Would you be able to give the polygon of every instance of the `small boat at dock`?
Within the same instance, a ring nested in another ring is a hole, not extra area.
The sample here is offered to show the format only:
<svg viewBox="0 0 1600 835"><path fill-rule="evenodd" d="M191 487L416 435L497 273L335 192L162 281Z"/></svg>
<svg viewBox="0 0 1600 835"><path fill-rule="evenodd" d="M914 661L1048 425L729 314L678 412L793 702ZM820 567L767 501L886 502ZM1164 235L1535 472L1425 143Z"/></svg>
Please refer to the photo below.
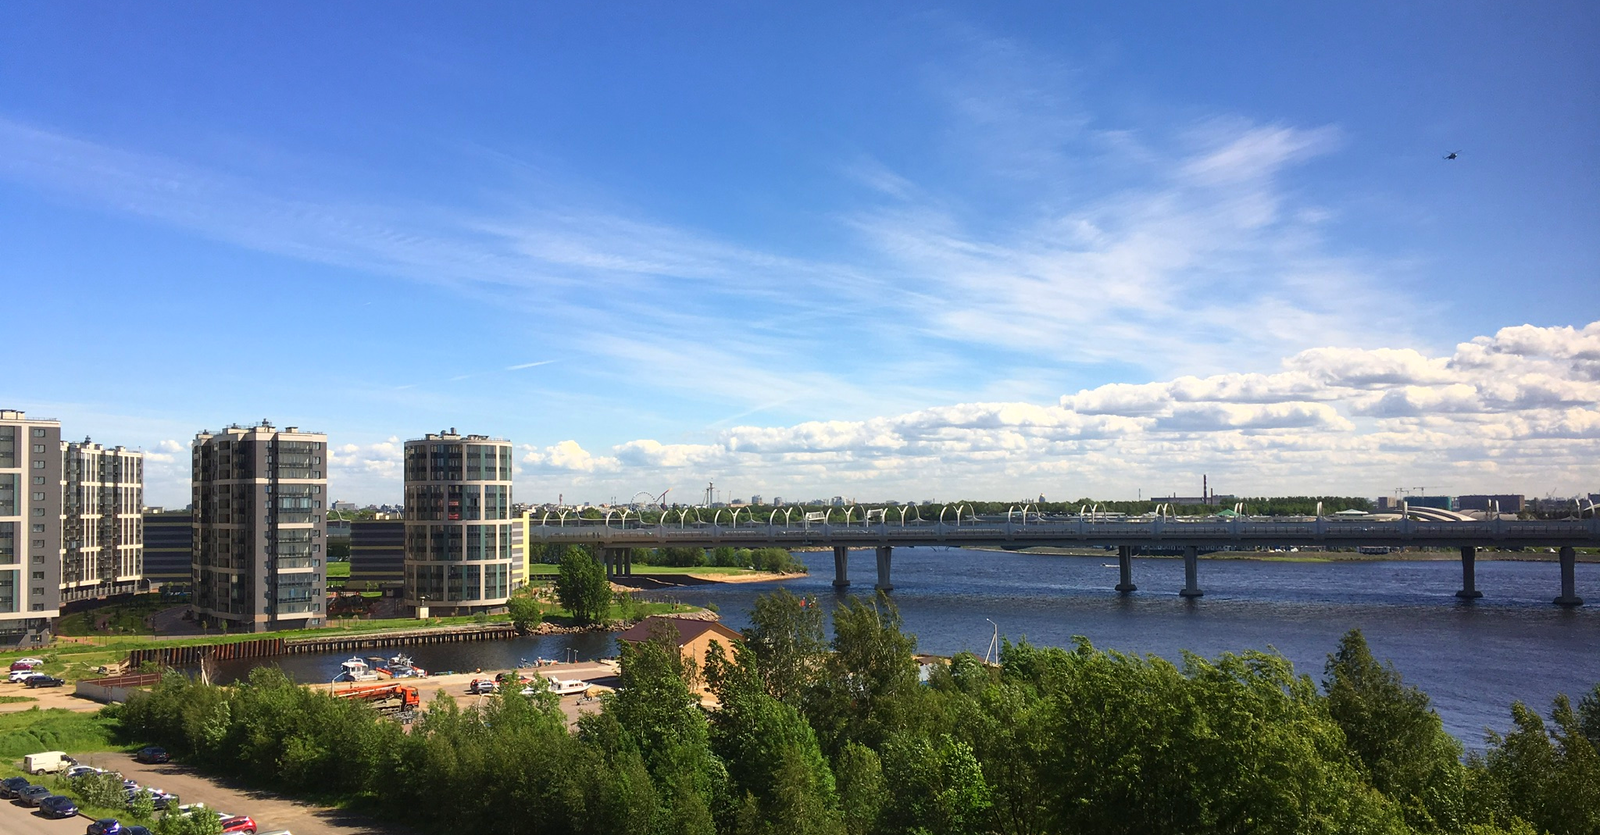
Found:
<svg viewBox="0 0 1600 835"><path fill-rule="evenodd" d="M360 657L353 657L341 663L341 672L336 680L351 682L365 682L376 681L380 679L380 675L372 670L369 664Z"/></svg>

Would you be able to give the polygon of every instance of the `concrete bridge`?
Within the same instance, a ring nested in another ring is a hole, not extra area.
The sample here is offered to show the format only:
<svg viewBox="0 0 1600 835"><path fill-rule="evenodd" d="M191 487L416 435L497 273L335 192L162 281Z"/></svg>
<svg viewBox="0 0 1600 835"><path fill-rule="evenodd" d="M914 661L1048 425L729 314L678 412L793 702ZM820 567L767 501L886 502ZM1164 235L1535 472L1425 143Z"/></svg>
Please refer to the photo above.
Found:
<svg viewBox="0 0 1600 835"><path fill-rule="evenodd" d="M676 522L649 524L625 517L590 520L545 517L528 526L530 542L589 545L601 555L610 577L631 574L630 549L660 547L833 547L835 562L835 588L847 588L849 550L874 548L877 562L877 589L892 590L892 548L930 545L995 547L1012 550L1034 546L1117 547L1121 572L1116 590L1125 594L1136 590L1132 574L1132 556L1138 548L1181 549L1185 565L1184 597L1199 597L1198 552L1261 547L1422 547L1459 549L1463 578L1458 598L1481 598L1474 581L1477 548L1559 548L1561 594L1553 602L1565 606L1581 605L1574 582L1575 547L1600 547L1600 519L1545 521L1500 520L1478 521L1379 521L1325 517L1201 519L1175 518L1107 519L1089 515L1061 518L1010 514L1003 520L972 517L951 522L895 521L876 511L877 521L799 524L739 522L736 515L730 523L689 521L681 515Z"/></svg>

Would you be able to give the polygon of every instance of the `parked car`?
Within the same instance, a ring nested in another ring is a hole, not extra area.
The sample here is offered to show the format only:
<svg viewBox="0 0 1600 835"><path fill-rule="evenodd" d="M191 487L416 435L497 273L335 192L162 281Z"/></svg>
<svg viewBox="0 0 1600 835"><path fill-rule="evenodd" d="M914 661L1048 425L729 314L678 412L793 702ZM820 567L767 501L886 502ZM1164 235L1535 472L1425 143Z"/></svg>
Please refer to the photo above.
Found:
<svg viewBox="0 0 1600 835"><path fill-rule="evenodd" d="M58 687L66 684L63 679L41 674L36 674L24 681L25 685L30 688L51 687Z"/></svg>
<svg viewBox="0 0 1600 835"><path fill-rule="evenodd" d="M233 816L225 818L221 821L223 833L244 833L244 835L254 835L256 831L256 823L248 816Z"/></svg>
<svg viewBox="0 0 1600 835"><path fill-rule="evenodd" d="M71 798L60 795L50 795L43 798L38 805L40 809L47 817L60 818L73 817L77 815L79 811L78 806Z"/></svg>
<svg viewBox="0 0 1600 835"><path fill-rule="evenodd" d="M44 665L43 659L32 657L26 657L12 662L9 669L12 671L31 670Z"/></svg>
<svg viewBox="0 0 1600 835"><path fill-rule="evenodd" d="M9 682L14 683L24 683L29 679L42 674L31 668L23 668L25 669L14 670L9 673Z"/></svg>
<svg viewBox="0 0 1600 835"><path fill-rule="evenodd" d="M70 779L74 779L85 775L106 773L105 769L95 767L86 765L76 765L71 767L66 771L65 776Z"/></svg>
<svg viewBox="0 0 1600 835"><path fill-rule="evenodd" d="M497 692L499 686L495 681L488 679L474 679L469 684L467 690L468 694L489 694Z"/></svg>
<svg viewBox="0 0 1600 835"><path fill-rule="evenodd" d="M127 804L131 809L136 798L141 791L149 793L152 800L153 808L157 810L164 810L177 804L179 796L151 787L140 788L136 787L127 791Z"/></svg>
<svg viewBox="0 0 1600 835"><path fill-rule="evenodd" d="M54 794L51 790L43 786L29 785L18 793L17 800L25 807L37 807L43 799Z"/></svg>
<svg viewBox="0 0 1600 835"><path fill-rule="evenodd" d="M170 758L166 750L158 746L148 746L141 749L135 754L134 758L137 762L151 764L165 763L169 762Z"/></svg>
<svg viewBox="0 0 1600 835"><path fill-rule="evenodd" d="M96 819L87 826L85 835L124 835L125 831L119 820L114 818Z"/></svg>
<svg viewBox="0 0 1600 835"><path fill-rule="evenodd" d="M0 780L0 799L15 799L21 790L31 785L30 781L24 777L16 776Z"/></svg>

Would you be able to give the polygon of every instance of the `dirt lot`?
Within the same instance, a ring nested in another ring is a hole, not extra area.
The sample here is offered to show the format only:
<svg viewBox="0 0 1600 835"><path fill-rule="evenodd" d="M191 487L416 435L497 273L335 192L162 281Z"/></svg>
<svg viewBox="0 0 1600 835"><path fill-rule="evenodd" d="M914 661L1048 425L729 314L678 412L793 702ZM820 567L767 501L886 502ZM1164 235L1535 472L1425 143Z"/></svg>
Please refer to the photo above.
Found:
<svg viewBox="0 0 1600 835"><path fill-rule="evenodd" d="M118 753L77 754L80 762L121 772L126 778L179 795L184 803L200 802L220 811L251 816L261 831L288 829L299 835L384 835L388 833L414 833L389 823L379 824L363 817L339 810L282 798L274 794L243 788L227 782L203 776L188 767L177 764L148 765L134 762L131 755ZM0 804L0 831L12 835L79 835L90 821L85 817L53 821L15 803Z"/></svg>
<svg viewBox="0 0 1600 835"><path fill-rule="evenodd" d="M0 695L11 695L34 699L35 701L0 704L0 713L23 711L36 707L43 709L61 708L69 710L91 712L99 710L103 705L94 701L77 697L71 684L53 688L29 688L19 683L13 684L0 679Z"/></svg>

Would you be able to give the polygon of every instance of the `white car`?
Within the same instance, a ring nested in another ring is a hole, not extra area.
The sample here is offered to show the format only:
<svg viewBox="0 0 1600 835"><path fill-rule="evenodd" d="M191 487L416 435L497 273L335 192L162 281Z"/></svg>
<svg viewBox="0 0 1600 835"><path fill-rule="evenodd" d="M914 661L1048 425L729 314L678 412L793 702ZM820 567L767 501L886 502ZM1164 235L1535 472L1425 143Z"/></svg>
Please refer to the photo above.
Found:
<svg viewBox="0 0 1600 835"><path fill-rule="evenodd" d="M8 680L12 683L21 683L32 677L45 675L44 673L33 670L15 670L10 672Z"/></svg>

